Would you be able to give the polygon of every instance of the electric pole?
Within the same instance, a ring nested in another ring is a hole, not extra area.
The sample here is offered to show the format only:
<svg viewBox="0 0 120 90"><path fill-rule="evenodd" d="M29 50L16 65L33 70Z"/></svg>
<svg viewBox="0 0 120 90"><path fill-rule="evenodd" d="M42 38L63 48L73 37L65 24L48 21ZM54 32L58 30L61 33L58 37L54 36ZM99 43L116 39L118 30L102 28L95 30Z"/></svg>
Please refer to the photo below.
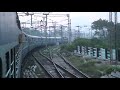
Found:
<svg viewBox="0 0 120 90"><path fill-rule="evenodd" d="M46 42L46 49L47 47L47 16L50 14L48 13L44 13L42 14L46 16L45 28L45 32Z"/></svg>
<svg viewBox="0 0 120 90"><path fill-rule="evenodd" d="M67 14L68 20L68 32L69 42L71 45L71 23L70 16L71 15Z"/></svg>
<svg viewBox="0 0 120 90"><path fill-rule="evenodd" d="M75 29L75 40L77 37L77 31Z"/></svg>
<svg viewBox="0 0 120 90"><path fill-rule="evenodd" d="M40 22L40 26L41 38L43 35L42 34L43 24L44 26L42 19Z"/></svg>
<svg viewBox="0 0 120 90"><path fill-rule="evenodd" d="M115 22L115 47L116 59L116 65L118 61L118 55L117 42L117 12L114 12Z"/></svg>
<svg viewBox="0 0 120 90"><path fill-rule="evenodd" d="M112 22L112 12L109 12L109 22Z"/></svg>
<svg viewBox="0 0 120 90"><path fill-rule="evenodd" d="M35 14L33 12L29 13L30 12L25 12L27 13L23 13L26 15L20 15L18 16L23 16L27 15L25 16L29 16L30 14L31 18L30 21L31 21L30 25L32 26L33 21L32 23L32 16Z"/></svg>
<svg viewBox="0 0 120 90"><path fill-rule="evenodd" d="M29 14L31 17L31 27L32 25L32 15L33 17L34 13L29 13Z"/></svg>
<svg viewBox="0 0 120 90"><path fill-rule="evenodd" d="M56 23L55 21L53 26L54 28L54 35L56 41Z"/></svg>
<svg viewBox="0 0 120 90"><path fill-rule="evenodd" d="M61 41L63 41L63 26L61 24Z"/></svg>
<svg viewBox="0 0 120 90"><path fill-rule="evenodd" d="M110 40L110 64L112 60L113 60L112 53L112 29L109 30ZM112 12L109 12L109 22L112 23Z"/></svg>
<svg viewBox="0 0 120 90"><path fill-rule="evenodd" d="M79 27L81 26L75 26L78 27L78 36L76 37L80 37L80 32Z"/></svg>

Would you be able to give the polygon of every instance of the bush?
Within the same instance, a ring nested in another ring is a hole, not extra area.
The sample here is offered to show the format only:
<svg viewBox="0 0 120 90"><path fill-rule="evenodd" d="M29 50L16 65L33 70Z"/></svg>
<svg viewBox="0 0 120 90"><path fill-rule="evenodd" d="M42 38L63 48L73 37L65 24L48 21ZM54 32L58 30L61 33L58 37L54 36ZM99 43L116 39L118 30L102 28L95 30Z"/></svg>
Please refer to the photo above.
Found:
<svg viewBox="0 0 120 90"><path fill-rule="evenodd" d="M109 74L114 71L120 71L120 67L116 66L109 66L105 71L106 74Z"/></svg>
<svg viewBox="0 0 120 90"><path fill-rule="evenodd" d="M73 43L74 44L76 45L74 46L79 46L77 45L84 46L89 46L99 48L106 48L107 46L107 44L104 40L96 38L89 39L83 38L78 38L74 40Z"/></svg>
<svg viewBox="0 0 120 90"><path fill-rule="evenodd" d="M85 46L89 47L87 46L91 47L102 48L107 48L107 43L104 41L97 38L88 39L82 38L78 38L76 39L71 43L73 44L69 44L63 45L61 46L61 50L67 50L71 52L72 51L78 48L76 47L78 46Z"/></svg>
<svg viewBox="0 0 120 90"><path fill-rule="evenodd" d="M114 71L114 68L110 67L104 71L106 72L104 73L109 74L113 71Z"/></svg>
<svg viewBox="0 0 120 90"><path fill-rule="evenodd" d="M80 45L81 46L89 46L91 42L90 43L90 39L80 38L78 38L73 41L73 42L75 45L76 46Z"/></svg>
<svg viewBox="0 0 120 90"><path fill-rule="evenodd" d="M95 66L96 61L89 61L87 62L82 64L83 67L90 67L93 66L91 67Z"/></svg>
<svg viewBox="0 0 120 90"><path fill-rule="evenodd" d="M66 44L68 45L63 45L60 47L62 51L65 50L72 52L75 48L76 50L76 46L73 44Z"/></svg>

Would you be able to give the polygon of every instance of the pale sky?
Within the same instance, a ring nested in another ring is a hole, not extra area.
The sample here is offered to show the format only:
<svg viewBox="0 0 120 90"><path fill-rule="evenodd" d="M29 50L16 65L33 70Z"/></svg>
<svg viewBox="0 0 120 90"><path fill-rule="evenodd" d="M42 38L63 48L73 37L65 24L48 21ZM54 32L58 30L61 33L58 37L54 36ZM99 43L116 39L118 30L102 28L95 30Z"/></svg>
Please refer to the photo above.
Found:
<svg viewBox="0 0 120 90"><path fill-rule="evenodd" d="M101 18L101 19L105 19L108 20L109 18L109 12L53 12L49 13L52 15L53 14L70 14L71 22L71 28L73 29L77 29L76 25L77 26L80 25L78 26L82 26L86 25L90 27L92 22L97 20ZM66 15L65 17L53 17L55 18L51 17L48 16L48 23L50 18L51 19L55 21L58 21L59 23L60 24L66 25L67 23L68 22L64 19L67 19ZM25 19L20 18L21 21L25 20ZM59 21L63 20L65 20L63 22L59 22ZM29 18L30 21L30 16ZM118 20L119 22L119 17ZM38 19L37 17L36 19ZM27 18L26 21L27 20L28 20ZM118 14L119 16L119 13Z"/></svg>
<svg viewBox="0 0 120 90"><path fill-rule="evenodd" d="M87 25L91 25L92 22L99 19L100 18L104 19L108 19L108 12L74 12L70 14L72 21L73 26L72 24L73 28L75 25L81 25L79 26Z"/></svg>

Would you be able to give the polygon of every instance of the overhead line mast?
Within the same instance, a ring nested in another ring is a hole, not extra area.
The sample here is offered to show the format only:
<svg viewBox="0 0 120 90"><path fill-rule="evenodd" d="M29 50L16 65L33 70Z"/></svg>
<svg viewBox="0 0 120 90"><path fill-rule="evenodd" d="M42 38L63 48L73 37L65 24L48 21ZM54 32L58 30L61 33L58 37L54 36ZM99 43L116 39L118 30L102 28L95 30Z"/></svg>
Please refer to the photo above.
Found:
<svg viewBox="0 0 120 90"><path fill-rule="evenodd" d="M115 48L116 60L116 65L118 61L118 52L117 39L117 12L114 12L114 16L115 22L114 20L115 25L114 29L115 27Z"/></svg>
<svg viewBox="0 0 120 90"><path fill-rule="evenodd" d="M111 62L113 58L112 55L112 46L111 44L112 40L111 42L112 37L111 39L112 35L111 37L112 32L111 28L109 31L110 37L110 62ZM112 12L109 12L109 22L112 23Z"/></svg>
<svg viewBox="0 0 120 90"><path fill-rule="evenodd" d="M114 12L114 34L115 36L114 35L115 41L114 45L115 43L115 49L116 61L117 64L118 60L118 54L117 41L117 12ZM113 54L112 49L112 43L111 45L112 41L112 32L113 30L111 28L110 31L110 61L113 60L113 59L112 52ZM112 12L109 12L109 22L112 22Z"/></svg>

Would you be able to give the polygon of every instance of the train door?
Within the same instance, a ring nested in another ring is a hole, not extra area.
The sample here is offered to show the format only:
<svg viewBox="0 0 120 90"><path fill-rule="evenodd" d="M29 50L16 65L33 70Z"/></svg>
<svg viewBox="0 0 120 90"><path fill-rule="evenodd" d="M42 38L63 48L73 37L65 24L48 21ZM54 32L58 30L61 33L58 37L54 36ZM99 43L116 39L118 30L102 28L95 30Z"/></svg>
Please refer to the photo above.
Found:
<svg viewBox="0 0 120 90"><path fill-rule="evenodd" d="M0 57L0 78L2 78L2 59Z"/></svg>

